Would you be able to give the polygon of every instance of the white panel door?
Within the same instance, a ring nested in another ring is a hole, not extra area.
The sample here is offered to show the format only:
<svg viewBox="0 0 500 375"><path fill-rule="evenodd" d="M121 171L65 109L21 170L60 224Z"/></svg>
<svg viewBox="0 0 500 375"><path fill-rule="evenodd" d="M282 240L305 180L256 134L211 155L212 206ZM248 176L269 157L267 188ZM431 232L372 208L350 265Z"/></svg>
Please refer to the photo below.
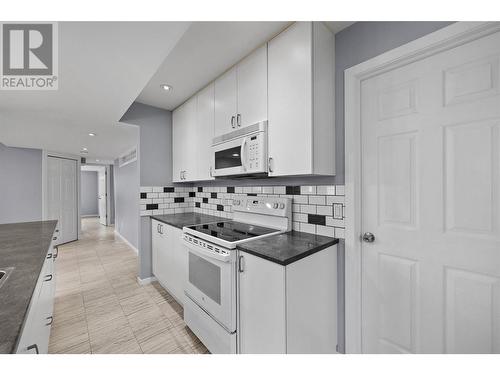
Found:
<svg viewBox="0 0 500 375"><path fill-rule="evenodd" d="M55 244L56 245L67 242L77 240L78 234L78 222L77 211L78 207L77 192L77 161L73 160L53 157L47 157L47 220L58 220L59 234Z"/></svg>
<svg viewBox="0 0 500 375"><path fill-rule="evenodd" d="M217 136L231 132L236 127L237 99L237 76L236 67L234 67L217 79L216 79L214 84L215 100L215 136Z"/></svg>
<svg viewBox="0 0 500 375"><path fill-rule="evenodd" d="M206 180L215 179L211 176L214 163L214 157L211 149L212 141L214 137L214 84L212 83L197 94L197 118L196 125L197 129L195 137L196 141L197 159L197 171L196 180Z"/></svg>
<svg viewBox="0 0 500 375"><path fill-rule="evenodd" d="M106 173L104 170L98 172L98 204L99 216L100 224L107 225L107 212L106 179Z"/></svg>
<svg viewBox="0 0 500 375"><path fill-rule="evenodd" d="M238 89L237 98L237 113L238 111L237 124L238 128L242 128L254 124L258 122L267 120L267 84L268 80L267 71L267 44L265 44L243 60L237 66L237 83Z"/></svg>
<svg viewBox="0 0 500 375"><path fill-rule="evenodd" d="M369 353L500 353L500 43L500 33L496 33L363 81L361 88L362 180L362 231L375 233L375 242L362 242L362 351Z"/></svg>
<svg viewBox="0 0 500 375"><path fill-rule="evenodd" d="M270 175L275 176L306 174L312 173L312 94L312 22L297 22L269 42L268 46L269 94L269 106L268 110L269 118L269 156L272 160Z"/></svg>

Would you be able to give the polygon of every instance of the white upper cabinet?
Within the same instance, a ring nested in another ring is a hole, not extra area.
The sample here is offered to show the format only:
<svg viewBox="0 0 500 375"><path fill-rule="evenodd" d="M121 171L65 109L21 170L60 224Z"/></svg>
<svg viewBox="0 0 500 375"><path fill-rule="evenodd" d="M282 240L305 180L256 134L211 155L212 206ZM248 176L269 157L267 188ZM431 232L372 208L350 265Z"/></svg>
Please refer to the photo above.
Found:
<svg viewBox="0 0 500 375"><path fill-rule="evenodd" d="M213 156L211 150L211 145L214 134L214 84L211 84L204 89L181 106L174 110L173 115L173 182L186 182L200 180L211 180L211 168L213 168Z"/></svg>
<svg viewBox="0 0 500 375"><path fill-rule="evenodd" d="M185 103L176 109L173 113L173 182L184 182L196 179L197 169L196 144L195 139L197 131L197 97L192 97Z"/></svg>
<svg viewBox="0 0 500 375"><path fill-rule="evenodd" d="M197 94L197 130L196 134L197 162L197 171L196 180L208 180L213 179L211 171L212 171L214 164L214 157L211 148L212 141L214 136L214 84L212 83Z"/></svg>
<svg viewBox="0 0 500 375"><path fill-rule="evenodd" d="M237 99L237 77L236 68L233 68L217 79L215 81L215 137L233 131L236 125Z"/></svg>
<svg viewBox="0 0 500 375"><path fill-rule="evenodd" d="M262 121L267 120L267 44L256 50L251 54L230 70L215 80L215 136L219 136L230 132L256 123Z"/></svg>
<svg viewBox="0 0 500 375"><path fill-rule="evenodd" d="M269 176L304 175L335 175L335 134L334 111L334 35L322 22L296 22L268 43L268 75L269 155Z"/></svg>
<svg viewBox="0 0 500 375"><path fill-rule="evenodd" d="M237 66L237 81L238 85L237 96L237 109L236 126L241 128L254 124L258 122L267 120L267 44L255 51L243 60Z"/></svg>

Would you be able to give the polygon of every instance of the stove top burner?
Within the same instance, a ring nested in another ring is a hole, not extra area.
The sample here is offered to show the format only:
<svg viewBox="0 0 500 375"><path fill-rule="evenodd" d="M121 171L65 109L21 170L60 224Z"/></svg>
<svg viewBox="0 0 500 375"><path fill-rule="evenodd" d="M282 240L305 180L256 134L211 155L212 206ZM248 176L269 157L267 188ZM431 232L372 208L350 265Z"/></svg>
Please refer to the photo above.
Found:
<svg viewBox="0 0 500 375"><path fill-rule="evenodd" d="M232 221L227 221L225 222L219 222L207 224L190 226L188 228L192 230L212 236L228 242L234 242L247 239L278 232L278 230L259 226L250 224Z"/></svg>

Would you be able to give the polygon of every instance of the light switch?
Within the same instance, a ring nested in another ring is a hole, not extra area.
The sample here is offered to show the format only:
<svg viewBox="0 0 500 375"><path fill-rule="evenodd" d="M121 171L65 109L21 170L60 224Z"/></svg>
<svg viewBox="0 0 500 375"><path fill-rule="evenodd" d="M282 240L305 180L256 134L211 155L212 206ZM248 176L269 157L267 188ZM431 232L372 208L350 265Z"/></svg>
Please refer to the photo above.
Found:
<svg viewBox="0 0 500 375"><path fill-rule="evenodd" d="M340 203L334 203L333 206L333 218L336 219L343 219L343 205Z"/></svg>

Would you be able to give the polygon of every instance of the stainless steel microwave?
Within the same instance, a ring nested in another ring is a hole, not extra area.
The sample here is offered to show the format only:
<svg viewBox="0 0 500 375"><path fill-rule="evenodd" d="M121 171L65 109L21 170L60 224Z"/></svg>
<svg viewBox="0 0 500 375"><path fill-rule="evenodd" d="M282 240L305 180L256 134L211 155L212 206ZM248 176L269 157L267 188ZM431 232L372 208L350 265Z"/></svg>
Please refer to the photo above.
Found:
<svg viewBox="0 0 500 375"><path fill-rule="evenodd" d="M255 124L218 137L214 138L212 145L212 149L214 157L214 168L212 173L214 177L262 176L267 174L268 170L267 159L267 121L263 121Z"/></svg>

